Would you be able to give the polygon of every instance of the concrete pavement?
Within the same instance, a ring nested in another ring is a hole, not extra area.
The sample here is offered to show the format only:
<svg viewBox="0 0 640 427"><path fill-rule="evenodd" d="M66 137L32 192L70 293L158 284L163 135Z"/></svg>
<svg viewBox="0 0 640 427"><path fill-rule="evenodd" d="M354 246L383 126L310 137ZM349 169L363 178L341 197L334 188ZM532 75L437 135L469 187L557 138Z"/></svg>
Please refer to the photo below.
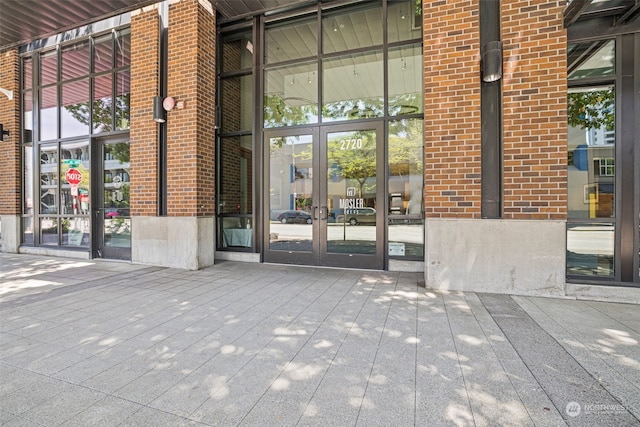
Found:
<svg viewBox="0 0 640 427"><path fill-rule="evenodd" d="M418 286L421 274L347 270L224 262L198 272L104 261L85 261L0 253L0 424L8 426L296 426L430 426L434 425L627 426L640 425L640 305L487 294L433 291Z"/></svg>

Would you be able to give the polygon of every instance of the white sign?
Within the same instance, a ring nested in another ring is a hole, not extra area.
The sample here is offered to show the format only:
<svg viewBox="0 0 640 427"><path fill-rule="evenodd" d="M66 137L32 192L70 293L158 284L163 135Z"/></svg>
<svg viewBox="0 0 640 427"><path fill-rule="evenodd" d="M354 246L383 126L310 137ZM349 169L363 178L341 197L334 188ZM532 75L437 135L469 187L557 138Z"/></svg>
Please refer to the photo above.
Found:
<svg viewBox="0 0 640 427"><path fill-rule="evenodd" d="M360 199L340 199L339 204L339 208L343 209L348 208L364 208L364 199L358 198Z"/></svg>
<svg viewBox="0 0 640 427"><path fill-rule="evenodd" d="M388 255L391 256L405 256L405 243L389 242L388 247Z"/></svg>

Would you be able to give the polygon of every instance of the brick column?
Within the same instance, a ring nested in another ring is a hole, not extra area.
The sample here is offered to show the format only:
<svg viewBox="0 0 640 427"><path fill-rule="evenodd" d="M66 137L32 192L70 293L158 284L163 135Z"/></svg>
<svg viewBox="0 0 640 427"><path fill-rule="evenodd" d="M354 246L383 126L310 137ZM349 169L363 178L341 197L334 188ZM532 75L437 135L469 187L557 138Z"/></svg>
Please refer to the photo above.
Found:
<svg viewBox="0 0 640 427"><path fill-rule="evenodd" d="M481 191L480 178L481 156L480 80L479 57L479 0L453 1L428 1L423 2L424 36L424 82L425 96L424 115L425 121L425 213L428 218L479 218L481 214Z"/></svg>
<svg viewBox="0 0 640 427"><path fill-rule="evenodd" d="M9 100L5 94L0 93L0 122L5 130L9 131L10 135L4 137L4 141L0 143L0 219L2 223L2 239L0 243L0 251L7 252L16 252L20 244L21 179L20 154L20 126L19 113L20 109L19 60L17 48L0 52L0 87L13 92L13 99Z"/></svg>
<svg viewBox="0 0 640 427"><path fill-rule="evenodd" d="M215 55L216 26L215 15L208 1L182 0L169 6L169 50L168 95L179 101L184 102L184 108L171 111L167 114L168 132L167 150L168 158L168 216L210 216L214 215L215 167L215 78L216 74Z"/></svg>
<svg viewBox="0 0 640 427"><path fill-rule="evenodd" d="M159 17L157 9L151 8L131 14L131 88L130 173L131 187L130 192L131 212L132 216L157 216L158 206L157 194L158 188L158 125L153 119L153 97L159 94Z"/></svg>
<svg viewBox="0 0 640 427"><path fill-rule="evenodd" d="M503 87L504 203L504 217L516 219L566 219L567 209L567 97L566 31L563 27L563 11L566 1L519 0L515 1L501 1L501 13L504 66Z"/></svg>

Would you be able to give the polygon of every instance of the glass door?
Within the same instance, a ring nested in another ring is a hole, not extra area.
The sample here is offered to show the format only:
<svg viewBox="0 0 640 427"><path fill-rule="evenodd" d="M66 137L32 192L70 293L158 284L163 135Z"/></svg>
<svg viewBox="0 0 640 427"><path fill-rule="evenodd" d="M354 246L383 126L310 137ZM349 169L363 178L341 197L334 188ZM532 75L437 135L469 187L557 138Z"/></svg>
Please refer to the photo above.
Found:
<svg viewBox="0 0 640 427"><path fill-rule="evenodd" d="M382 134L381 124L356 124L309 129L305 132L297 131L270 131L265 133L267 159L265 165L268 181L265 194L264 257L265 262L357 268L384 269L384 173L384 154L380 138Z"/></svg>
<svg viewBox="0 0 640 427"><path fill-rule="evenodd" d="M97 184L98 188L94 193L97 197L94 213L94 242L93 251L94 257L131 260L131 229L130 206L130 162L129 139L120 139L104 139L98 140L96 148L100 154L98 166L101 174Z"/></svg>

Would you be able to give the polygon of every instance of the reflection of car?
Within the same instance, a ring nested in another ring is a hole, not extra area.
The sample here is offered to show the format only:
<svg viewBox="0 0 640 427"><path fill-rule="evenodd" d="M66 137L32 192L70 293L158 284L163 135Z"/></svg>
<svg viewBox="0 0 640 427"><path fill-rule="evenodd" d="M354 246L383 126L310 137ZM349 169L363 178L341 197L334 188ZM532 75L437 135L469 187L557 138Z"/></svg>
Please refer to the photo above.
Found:
<svg viewBox="0 0 640 427"><path fill-rule="evenodd" d="M352 208L345 209L346 213L346 216L341 213L337 215L336 220L337 223L341 223L346 222L351 225L355 225L368 223L371 224L371 223L375 224L376 220L376 209L368 207L366 208L358 208L350 209Z"/></svg>
<svg viewBox="0 0 640 427"><path fill-rule="evenodd" d="M277 221L278 221L284 224L289 223L303 223L310 224L312 223L312 219L310 214L304 211L294 210L285 211L277 215Z"/></svg>
<svg viewBox="0 0 640 427"><path fill-rule="evenodd" d="M113 218L121 216L129 216L129 209L125 208L106 208L105 211L105 218Z"/></svg>

